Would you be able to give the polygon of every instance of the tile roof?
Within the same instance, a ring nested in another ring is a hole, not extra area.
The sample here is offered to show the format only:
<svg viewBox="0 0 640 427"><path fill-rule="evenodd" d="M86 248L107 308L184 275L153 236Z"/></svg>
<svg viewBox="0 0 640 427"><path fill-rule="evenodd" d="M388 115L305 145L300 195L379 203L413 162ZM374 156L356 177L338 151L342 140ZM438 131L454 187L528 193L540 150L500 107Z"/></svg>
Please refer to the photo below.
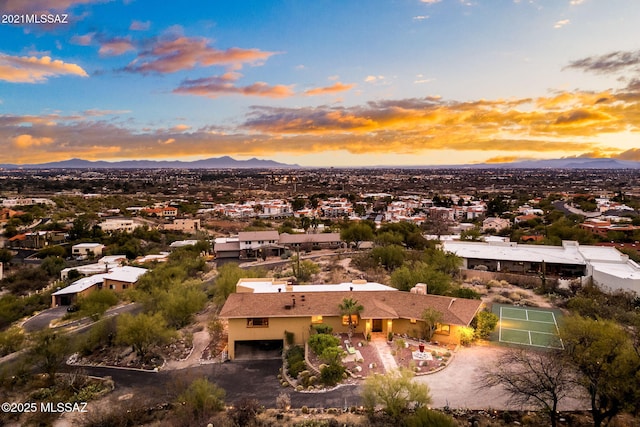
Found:
<svg viewBox="0 0 640 427"><path fill-rule="evenodd" d="M276 317L308 317L316 315L329 316L340 316L339 304L346 298L352 298L365 308L359 315L365 319L382 318L392 318L419 319L425 309L431 307L443 313L443 323L459 325L468 325L482 305L482 301L433 295L422 295L398 291L361 291L357 292L292 292L270 293L235 293L230 295L220 313L221 318Z"/></svg>

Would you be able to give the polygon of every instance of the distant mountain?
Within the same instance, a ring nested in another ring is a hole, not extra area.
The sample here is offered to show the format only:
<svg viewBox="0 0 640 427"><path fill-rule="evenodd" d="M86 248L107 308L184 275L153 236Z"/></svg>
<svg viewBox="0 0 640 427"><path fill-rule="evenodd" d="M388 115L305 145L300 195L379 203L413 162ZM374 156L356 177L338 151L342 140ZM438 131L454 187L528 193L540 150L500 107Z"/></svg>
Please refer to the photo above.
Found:
<svg viewBox="0 0 640 427"><path fill-rule="evenodd" d="M454 164L446 165L418 165L404 166L380 165L370 167L379 169L383 168L424 169L640 169L640 162L622 160L607 158L565 158L561 159L529 160L505 163Z"/></svg>
<svg viewBox="0 0 640 427"><path fill-rule="evenodd" d="M512 168L535 169L640 169L640 162L620 160L609 158L564 158L565 159L530 160L508 163L489 163L469 165L466 167L475 168Z"/></svg>
<svg viewBox="0 0 640 427"><path fill-rule="evenodd" d="M99 161L89 161L81 159L72 159L58 162L54 162L39 164L26 164L22 165L8 164L0 164L0 168L9 169L204 169L259 168L299 168L300 166L296 164L287 164L278 162L271 160L265 160L254 158L247 160L237 160L227 156L206 159L189 162L177 161L167 161L137 160L113 162Z"/></svg>

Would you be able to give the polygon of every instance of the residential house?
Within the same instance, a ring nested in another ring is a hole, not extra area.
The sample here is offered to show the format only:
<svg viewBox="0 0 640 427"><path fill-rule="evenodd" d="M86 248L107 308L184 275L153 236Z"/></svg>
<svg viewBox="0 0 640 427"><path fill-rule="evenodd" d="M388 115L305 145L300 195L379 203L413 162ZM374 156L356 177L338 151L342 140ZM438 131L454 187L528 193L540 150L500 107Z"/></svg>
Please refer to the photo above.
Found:
<svg viewBox="0 0 640 427"><path fill-rule="evenodd" d="M538 275L543 271L548 277L569 278L581 278L583 284L590 282L606 291L624 290L640 294L640 266L626 255L611 247L579 245L576 241L563 241L562 246L530 245L511 242L493 242L489 243L454 241L443 241L443 250L453 253L463 259L463 269L480 269L492 272L506 272L515 274Z"/></svg>
<svg viewBox="0 0 640 427"><path fill-rule="evenodd" d="M341 312L339 306L345 298L351 298L364 307L359 315L353 315L352 320L355 324L354 333L380 333L386 335L390 333L419 337L421 333L422 323L421 316L425 309L432 308L442 313L442 320L433 338L438 342L459 343L461 328L468 326L483 304L477 300L411 293L394 290L362 291L312 291L305 286L292 291L269 293L237 292L229 296L220 313L220 317L228 320L228 354L230 359L243 358L242 349L248 348L258 349L264 345L278 345L282 347L286 332L292 334L294 343L301 345L309 338L311 326L319 324L329 325L338 333L348 331L349 318Z"/></svg>
<svg viewBox="0 0 640 427"><path fill-rule="evenodd" d="M180 231L186 233L195 233L201 229L200 219L173 219L172 224L164 224L162 227L163 229L168 230Z"/></svg>
<svg viewBox="0 0 640 427"><path fill-rule="evenodd" d="M82 259L93 258L102 255L103 250L105 246L99 243L81 243L72 246L72 256L78 259Z"/></svg>
<svg viewBox="0 0 640 427"><path fill-rule="evenodd" d="M306 234L293 234L283 233L279 235L279 244L289 249L299 249L308 250L316 248L319 249L334 249L342 247L342 241L339 233L328 233Z"/></svg>
<svg viewBox="0 0 640 427"><path fill-rule="evenodd" d="M135 286L141 276L147 272L147 269L129 266L111 268L109 272L90 276L78 280L66 287L57 291L52 294L52 307L63 305L70 305L77 302L78 298L85 297L95 290L104 289L109 289L119 293Z"/></svg>
<svg viewBox="0 0 640 427"><path fill-rule="evenodd" d="M238 235L240 245L239 249L241 258L250 258L258 256L264 251L268 251L270 253L278 253L282 252L282 247L278 245L279 239L278 231L274 230L270 230L266 231L239 232Z"/></svg>
<svg viewBox="0 0 640 427"><path fill-rule="evenodd" d="M511 226L510 220L497 217L488 217L483 221L482 230L485 231L490 229L494 229L498 232Z"/></svg>
<svg viewBox="0 0 640 427"><path fill-rule="evenodd" d="M144 225L143 223L137 220L128 218L108 218L97 225L104 231L108 233L115 232L133 232L133 230Z"/></svg>

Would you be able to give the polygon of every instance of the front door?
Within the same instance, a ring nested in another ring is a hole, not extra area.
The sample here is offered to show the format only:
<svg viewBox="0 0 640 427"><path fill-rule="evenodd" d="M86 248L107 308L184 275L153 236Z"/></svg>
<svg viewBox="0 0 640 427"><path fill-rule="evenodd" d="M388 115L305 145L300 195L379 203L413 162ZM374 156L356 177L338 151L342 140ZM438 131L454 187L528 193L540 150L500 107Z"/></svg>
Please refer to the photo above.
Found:
<svg viewBox="0 0 640 427"><path fill-rule="evenodd" d="M372 328L372 332L382 332L382 319L373 319Z"/></svg>

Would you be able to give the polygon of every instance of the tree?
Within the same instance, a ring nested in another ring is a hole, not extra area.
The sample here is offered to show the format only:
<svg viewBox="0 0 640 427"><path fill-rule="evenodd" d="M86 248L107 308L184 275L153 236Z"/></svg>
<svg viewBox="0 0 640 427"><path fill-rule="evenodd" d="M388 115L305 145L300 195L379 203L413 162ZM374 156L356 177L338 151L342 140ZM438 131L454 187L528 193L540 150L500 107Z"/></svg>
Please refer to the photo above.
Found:
<svg viewBox="0 0 640 427"><path fill-rule="evenodd" d="M573 368L560 352L545 352L517 350L511 350L499 356L493 368L481 375L479 382L479 388L492 388L500 385L509 393L511 402L517 405L527 405L532 404L539 407L549 415L552 427L556 427L558 419L558 406L561 401L571 395L575 382L575 372Z"/></svg>
<svg viewBox="0 0 640 427"><path fill-rule="evenodd" d="M353 334L353 316L359 316L360 312L365 309L358 301L351 298L344 298L341 304L339 304L339 309L341 314L348 317L349 337Z"/></svg>
<svg viewBox="0 0 640 427"><path fill-rule="evenodd" d="M341 230L341 239L348 243L353 243L358 250L363 241L369 241L373 240L374 236L373 230L369 224L360 222L350 224Z"/></svg>
<svg viewBox="0 0 640 427"><path fill-rule="evenodd" d="M362 395L364 406L372 413L378 405L381 405L386 414L390 416L396 425L400 425L403 417L410 409L418 409L431 403L431 398L428 386L417 382L413 381L414 374L410 369L402 368L383 374L375 374L366 378L363 388Z"/></svg>
<svg viewBox="0 0 640 427"><path fill-rule="evenodd" d="M480 241L482 236L482 234L480 228L476 227L473 228L468 230L461 231L460 236L460 240L467 241Z"/></svg>
<svg viewBox="0 0 640 427"><path fill-rule="evenodd" d="M134 351L143 359L147 356L149 351L152 346L166 343L173 335L173 331L168 328L165 320L159 312L152 315L142 313L136 316L126 313L119 316L116 329L116 342L120 344L129 345L133 347Z"/></svg>
<svg viewBox="0 0 640 427"><path fill-rule="evenodd" d="M170 327L181 328L189 324L193 318L194 314L202 310L206 302L206 295L195 285L183 284L174 286L167 292L162 292L162 296L158 305L163 316Z"/></svg>
<svg viewBox="0 0 640 427"><path fill-rule="evenodd" d="M118 297L112 290L106 289L101 289L90 293L90 294L83 298L79 302L80 312L84 315L92 318L94 321L99 319L106 311L110 307L118 303Z"/></svg>
<svg viewBox="0 0 640 427"><path fill-rule="evenodd" d="M10 250L6 249L0 249L0 263L8 263L12 260L13 256L13 254Z"/></svg>
<svg viewBox="0 0 640 427"><path fill-rule="evenodd" d="M560 333L565 346L567 356L579 372L577 383L588 393L591 404L591 412L595 427L606 424L619 413L626 411L638 411L640 403L640 355L633 346L631 337L617 324L609 320L584 318L579 316L566 317Z"/></svg>
<svg viewBox="0 0 640 427"><path fill-rule="evenodd" d="M378 264L382 266L387 270L392 271L399 267L403 264L405 256L405 252L403 248L395 244L391 244L391 245L375 247L371 252L371 257L376 260Z"/></svg>
<svg viewBox="0 0 640 427"><path fill-rule="evenodd" d="M293 274L299 282L306 282L310 280L313 275L318 273L320 269L319 265L314 262L310 260L300 260L299 255L296 255L291 258L291 265L293 272Z"/></svg>
<svg viewBox="0 0 640 427"><path fill-rule="evenodd" d="M401 267L396 269L391 275L391 284L396 288L403 291L408 291L418 283L427 283L427 290L429 294L444 295L448 293L451 289L451 277L449 274L439 271L422 261L407 262Z"/></svg>
<svg viewBox="0 0 640 427"><path fill-rule="evenodd" d="M480 311L475 317L473 321L475 329L475 337L480 339L484 339L488 338L490 333L494 330L497 325L499 318L496 314L486 311Z"/></svg>
<svg viewBox="0 0 640 427"><path fill-rule="evenodd" d="M428 308L423 311L421 316L423 332L423 338L427 341L431 341L431 339L436 330L437 326L442 320L443 314L433 308Z"/></svg>
<svg viewBox="0 0 640 427"><path fill-rule="evenodd" d="M237 282L242 278L261 277L265 276L261 270L252 269L246 270L240 268L237 264L227 263L218 268L218 274L215 280L214 286L215 302L218 304L222 305L230 294L235 292Z"/></svg>
<svg viewBox="0 0 640 427"><path fill-rule="evenodd" d="M37 365L41 367L48 376L49 381L52 385L55 380L55 375L64 362L67 355L70 351L69 344L69 340L65 335L46 329L36 334L32 346L29 352L29 356L34 360Z"/></svg>

